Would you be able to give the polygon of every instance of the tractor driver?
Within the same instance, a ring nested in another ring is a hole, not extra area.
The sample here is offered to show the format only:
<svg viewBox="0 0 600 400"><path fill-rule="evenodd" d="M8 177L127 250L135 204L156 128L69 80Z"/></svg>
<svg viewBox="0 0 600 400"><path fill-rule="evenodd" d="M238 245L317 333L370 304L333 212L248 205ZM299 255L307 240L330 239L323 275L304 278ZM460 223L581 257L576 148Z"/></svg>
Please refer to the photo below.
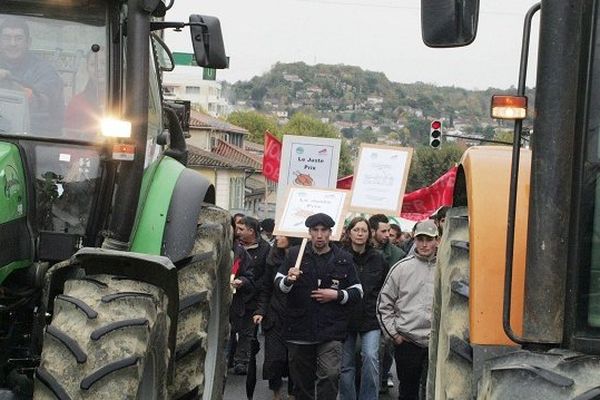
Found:
<svg viewBox="0 0 600 400"><path fill-rule="evenodd" d="M22 19L8 16L0 25L0 88L14 90L23 92L29 103L30 120L30 130L32 134L57 137L61 135L64 113L63 83L59 75L49 63L30 52L31 39L28 24Z"/></svg>

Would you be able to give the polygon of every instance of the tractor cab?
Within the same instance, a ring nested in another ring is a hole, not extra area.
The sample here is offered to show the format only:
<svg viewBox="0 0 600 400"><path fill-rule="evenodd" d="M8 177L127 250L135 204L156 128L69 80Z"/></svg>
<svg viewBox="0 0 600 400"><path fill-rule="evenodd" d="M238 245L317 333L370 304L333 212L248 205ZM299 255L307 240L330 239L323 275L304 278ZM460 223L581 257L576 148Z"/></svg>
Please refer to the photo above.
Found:
<svg viewBox="0 0 600 400"><path fill-rule="evenodd" d="M93 209L99 194L104 139L101 133L101 122L108 112L109 96L109 40L107 3L99 1L71 2L69 7L24 1L7 1L0 12L0 138L7 153L18 151L23 166L12 165L12 169L18 169L26 182L19 182L23 190L15 215L20 222L16 242L24 244L6 261L17 261L21 259L55 261L67 258L84 245L95 245L98 228L91 225ZM4 171L8 171L9 163L3 160Z"/></svg>
<svg viewBox="0 0 600 400"><path fill-rule="evenodd" d="M0 133L14 136L99 141L100 122L107 109L108 91L107 10L98 2L91 1L84 7L73 7L67 15L60 6L45 12L27 15L27 2L9 2L0 13L0 119Z"/></svg>

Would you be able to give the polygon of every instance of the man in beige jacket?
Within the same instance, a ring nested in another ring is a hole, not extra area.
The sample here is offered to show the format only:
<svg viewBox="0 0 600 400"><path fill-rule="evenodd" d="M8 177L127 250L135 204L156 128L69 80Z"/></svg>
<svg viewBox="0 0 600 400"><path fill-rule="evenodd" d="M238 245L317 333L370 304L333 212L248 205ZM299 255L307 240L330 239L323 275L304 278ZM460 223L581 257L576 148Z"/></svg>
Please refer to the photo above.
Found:
<svg viewBox="0 0 600 400"><path fill-rule="evenodd" d="M387 276L378 298L377 310L379 323L385 335L391 338L395 343L394 355L398 377L400 382L399 395L399 400L414 400L418 398L420 378L427 368L427 349L431 327L431 314L433 298L433 282L439 236L438 228L431 219L417 223L415 230L415 254L407 257L397 263L392 267Z"/></svg>

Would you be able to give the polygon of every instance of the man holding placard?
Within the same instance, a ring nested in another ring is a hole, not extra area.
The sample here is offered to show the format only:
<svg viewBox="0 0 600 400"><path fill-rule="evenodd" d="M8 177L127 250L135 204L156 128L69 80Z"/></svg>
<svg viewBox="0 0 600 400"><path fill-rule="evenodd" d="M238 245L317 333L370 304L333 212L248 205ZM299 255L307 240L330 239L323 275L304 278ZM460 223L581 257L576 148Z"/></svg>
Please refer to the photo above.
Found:
<svg viewBox="0 0 600 400"><path fill-rule="evenodd" d="M296 400L324 400L335 399L338 393L342 346L346 334L348 319L348 305L353 304L361 299L363 293L351 255L330 242L331 228L336 224L331 217L323 213L318 213L307 218L304 225L309 229L310 241L304 240L302 246L291 248L275 278L275 284L282 292L287 293L287 315L285 315L283 335L288 345L290 375L295 385Z"/></svg>

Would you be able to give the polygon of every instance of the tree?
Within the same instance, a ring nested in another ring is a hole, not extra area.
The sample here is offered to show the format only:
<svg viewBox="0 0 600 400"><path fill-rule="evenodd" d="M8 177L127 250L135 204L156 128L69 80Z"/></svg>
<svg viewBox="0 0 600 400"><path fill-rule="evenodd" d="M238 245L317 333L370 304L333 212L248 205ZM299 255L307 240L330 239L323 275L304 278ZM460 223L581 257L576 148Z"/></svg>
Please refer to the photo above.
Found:
<svg viewBox="0 0 600 400"><path fill-rule="evenodd" d="M409 130L410 135L409 144L417 146L418 145L425 145L428 143L429 133L429 120L412 115L409 115L406 119L405 124L405 128Z"/></svg>
<svg viewBox="0 0 600 400"><path fill-rule="evenodd" d="M279 128L275 119L269 116L253 111L237 111L230 114L227 119L228 122L248 130L249 134L247 140L257 143L264 143L264 133L268 130L272 133L277 135Z"/></svg>
<svg viewBox="0 0 600 400"><path fill-rule="evenodd" d="M284 133L287 134L302 136L312 136L334 138L339 138L340 134L336 128L304 113L298 112L293 115L283 129Z"/></svg>
<svg viewBox="0 0 600 400"><path fill-rule="evenodd" d="M459 162L465 149L455 144L449 144L445 143L440 149L434 149L427 147L419 147L414 154L407 184L407 193L422 187L429 186L455 164Z"/></svg>
<svg viewBox="0 0 600 400"><path fill-rule="evenodd" d="M357 136L355 140L357 144L364 143L368 143L373 144L377 143L377 135L370 130L371 129L367 129L363 131L358 135Z"/></svg>
<svg viewBox="0 0 600 400"><path fill-rule="evenodd" d="M492 125L488 125L482 129L482 133L485 139L492 139L495 135L495 130L493 126Z"/></svg>
<svg viewBox="0 0 600 400"><path fill-rule="evenodd" d="M510 143L514 142L513 141L514 135L513 131L509 130L498 130L500 131L496 133L494 137L494 140Z"/></svg>
<svg viewBox="0 0 600 400"><path fill-rule="evenodd" d="M347 139L353 139L355 135L355 129L351 127L346 127L348 128L342 128L341 131L342 135Z"/></svg>

